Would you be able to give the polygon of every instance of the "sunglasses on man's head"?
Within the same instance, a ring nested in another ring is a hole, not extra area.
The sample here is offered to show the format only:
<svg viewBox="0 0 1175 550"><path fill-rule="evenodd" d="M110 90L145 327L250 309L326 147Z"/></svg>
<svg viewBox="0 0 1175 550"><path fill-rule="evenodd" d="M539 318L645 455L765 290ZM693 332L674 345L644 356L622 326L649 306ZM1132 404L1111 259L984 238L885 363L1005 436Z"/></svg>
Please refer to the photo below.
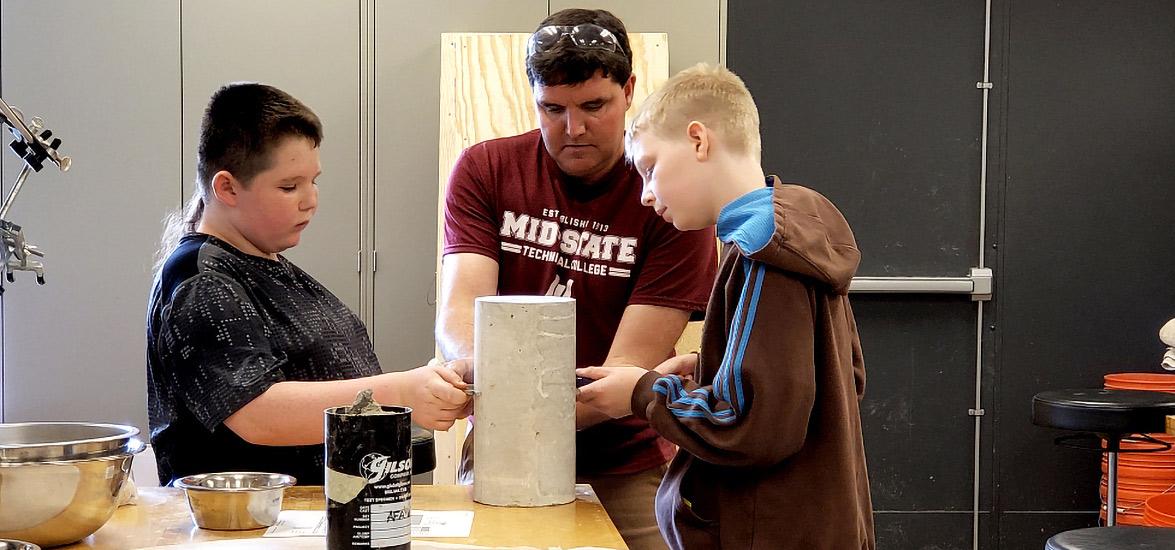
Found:
<svg viewBox="0 0 1175 550"><path fill-rule="evenodd" d="M615 35L606 28L593 24L581 24L573 26L546 26L539 29L530 36L527 46L527 57L549 50L561 41L564 37L568 37L573 45L582 49L598 49L619 52L623 51L619 41Z"/></svg>

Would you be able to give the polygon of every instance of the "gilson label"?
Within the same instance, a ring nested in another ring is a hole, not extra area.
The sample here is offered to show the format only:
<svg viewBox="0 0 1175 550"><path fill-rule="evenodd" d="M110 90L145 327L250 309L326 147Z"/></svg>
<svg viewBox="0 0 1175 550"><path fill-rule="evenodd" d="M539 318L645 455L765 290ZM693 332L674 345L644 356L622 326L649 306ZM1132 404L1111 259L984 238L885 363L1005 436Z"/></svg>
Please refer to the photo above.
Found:
<svg viewBox="0 0 1175 550"><path fill-rule="evenodd" d="M392 460L387 456L376 453L372 453L363 457L360 463L360 469L369 484L375 484L394 474L398 474L406 472L411 472L412 464L411 459L397 460Z"/></svg>

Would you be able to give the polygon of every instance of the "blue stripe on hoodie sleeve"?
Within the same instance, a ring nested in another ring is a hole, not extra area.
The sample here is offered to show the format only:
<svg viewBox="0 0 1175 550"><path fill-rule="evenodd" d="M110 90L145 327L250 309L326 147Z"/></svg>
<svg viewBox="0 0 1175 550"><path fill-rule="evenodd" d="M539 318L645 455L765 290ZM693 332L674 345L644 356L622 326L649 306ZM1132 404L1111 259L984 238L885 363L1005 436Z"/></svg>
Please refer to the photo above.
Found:
<svg viewBox="0 0 1175 550"><path fill-rule="evenodd" d="M658 379L654 384L653 391L665 396L669 402L669 409L672 414L680 418L705 418L717 424L731 424L736 418L734 411L730 409L722 409L714 411L710 408L709 393L705 388L700 388L691 392L686 391L680 377L671 375Z"/></svg>
<svg viewBox="0 0 1175 550"><path fill-rule="evenodd" d="M773 195L773 187L764 187L748 193L727 204L720 212L717 222L718 237L724 242L733 242L748 256L763 249L770 241L775 231Z"/></svg>
<svg viewBox="0 0 1175 550"><path fill-rule="evenodd" d="M729 370L729 365L735 354L735 347L742 332L743 317L742 313L745 307L750 287L750 277L748 272L745 277L739 300L734 313L732 325L728 331L727 342L722 361L714 381L715 395L724 401L732 402L728 376L724 374Z"/></svg>
<svg viewBox="0 0 1175 550"><path fill-rule="evenodd" d="M737 410L741 412L745 410L742 381L742 363L748 340L753 328L765 272L765 265L749 260L745 260L749 277L755 279L753 292L749 304L749 309L747 313L745 327L740 338L736 356L731 363L734 374L734 386L736 390L736 396Z"/></svg>
<svg viewBox="0 0 1175 550"><path fill-rule="evenodd" d="M653 391L666 397L670 412L680 418L706 418L717 424L730 424L737 420L746 409L747 405L743 390L742 363L756 316L765 270L765 265L744 258L743 263L746 272L744 286L736 312L747 311L745 319L736 313L734 324L728 336L728 344L722 363L712 383L714 397L729 404L730 408L714 410L711 405L709 388L699 388L691 392L686 390L679 376L668 376L660 378L654 383ZM734 399L729 396L733 387Z"/></svg>

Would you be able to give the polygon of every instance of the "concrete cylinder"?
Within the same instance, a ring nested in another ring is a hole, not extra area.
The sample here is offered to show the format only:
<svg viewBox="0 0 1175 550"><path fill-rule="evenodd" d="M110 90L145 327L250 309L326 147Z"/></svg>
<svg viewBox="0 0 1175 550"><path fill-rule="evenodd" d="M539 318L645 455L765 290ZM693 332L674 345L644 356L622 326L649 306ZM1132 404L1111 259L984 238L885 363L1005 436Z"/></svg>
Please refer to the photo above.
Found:
<svg viewBox="0 0 1175 550"><path fill-rule="evenodd" d="M479 394L475 397L474 478L473 500L487 505L533 507L568 503L575 499L575 390L576 324L574 299L543 296L492 296L478 298L475 303L474 346L474 382Z"/></svg>

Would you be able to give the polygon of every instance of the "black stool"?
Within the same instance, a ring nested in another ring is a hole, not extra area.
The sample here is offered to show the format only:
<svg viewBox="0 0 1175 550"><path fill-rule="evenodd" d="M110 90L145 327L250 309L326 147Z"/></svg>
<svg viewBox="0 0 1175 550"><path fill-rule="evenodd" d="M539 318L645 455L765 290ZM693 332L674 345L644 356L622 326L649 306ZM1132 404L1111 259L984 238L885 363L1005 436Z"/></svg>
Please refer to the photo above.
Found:
<svg viewBox="0 0 1175 550"><path fill-rule="evenodd" d="M436 461L435 454L435 446L433 434L431 431L413 424L412 429L412 475L417 475L430 472L434 470Z"/></svg>
<svg viewBox="0 0 1175 550"><path fill-rule="evenodd" d="M1175 530L1165 528L1121 526L1119 527L1098 527L1072 530L1053 536L1046 542L1045 550L1109 550L1113 549L1168 550L1175 547Z"/></svg>
<svg viewBox="0 0 1175 550"><path fill-rule="evenodd" d="M1145 435L1149 432L1163 432L1165 428L1165 415L1175 414L1175 394L1145 391L1090 389L1066 389L1038 393L1033 399L1033 423L1037 425L1082 432L1057 438L1055 442L1061 445L1108 453L1106 526L1114 526L1116 521L1117 461L1119 452L1155 452L1170 449L1171 445ZM1150 442L1155 446L1145 449L1121 449L1120 442L1124 440ZM1100 441L1105 440L1104 449Z"/></svg>

